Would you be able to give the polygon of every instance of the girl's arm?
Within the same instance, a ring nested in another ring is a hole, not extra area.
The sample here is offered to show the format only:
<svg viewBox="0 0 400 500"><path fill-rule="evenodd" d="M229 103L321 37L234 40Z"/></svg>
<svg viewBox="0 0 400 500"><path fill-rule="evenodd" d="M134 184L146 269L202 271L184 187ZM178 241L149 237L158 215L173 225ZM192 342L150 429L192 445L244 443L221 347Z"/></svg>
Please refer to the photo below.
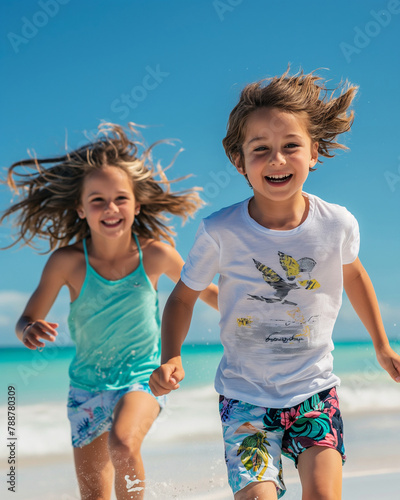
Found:
<svg viewBox="0 0 400 500"><path fill-rule="evenodd" d="M396 382L400 382L400 357L390 346L383 324L378 303L372 283L366 271L358 258L353 263L343 266L343 271L344 287L347 295L354 309L369 333L372 339L378 360L380 364Z"/></svg>
<svg viewBox="0 0 400 500"><path fill-rule="evenodd" d="M218 286L212 283L207 287L207 288L200 293L199 298L212 307L217 310L219 310L218 303Z"/></svg>
<svg viewBox="0 0 400 500"><path fill-rule="evenodd" d="M201 292L192 290L179 280L168 299L164 309L161 331L162 345L161 366L153 372L150 378L150 387L153 393L158 396L168 393L179 388L179 382L183 379L185 374L182 366L181 355L181 348L189 329L195 303Z"/></svg>
<svg viewBox="0 0 400 500"><path fill-rule="evenodd" d="M164 274L170 278L176 284L179 280L184 262L178 251L170 245L159 241L148 242L148 246L144 248L144 264L146 272L151 279L153 275L153 281L157 281L160 275ZM204 290L200 292L199 298L218 311L218 287L212 283Z"/></svg>
<svg viewBox="0 0 400 500"><path fill-rule="evenodd" d="M180 276L184 262L182 258L178 252L172 247L168 246L169 248L168 252L169 254L169 265L165 273L165 274L177 284L180 280ZM202 291L197 294L194 303L198 297L206 303L218 311L218 287L212 283L206 289ZM188 293L189 288L186 286Z"/></svg>
<svg viewBox="0 0 400 500"><path fill-rule="evenodd" d="M32 295L16 325L16 334L19 339L28 348L34 350L45 346L44 340L53 342L58 333L55 329L59 324L45 321L45 318L52 306L61 288L66 283L63 277L65 264L64 252L59 250L52 254L46 264L44 269L38 286Z"/></svg>

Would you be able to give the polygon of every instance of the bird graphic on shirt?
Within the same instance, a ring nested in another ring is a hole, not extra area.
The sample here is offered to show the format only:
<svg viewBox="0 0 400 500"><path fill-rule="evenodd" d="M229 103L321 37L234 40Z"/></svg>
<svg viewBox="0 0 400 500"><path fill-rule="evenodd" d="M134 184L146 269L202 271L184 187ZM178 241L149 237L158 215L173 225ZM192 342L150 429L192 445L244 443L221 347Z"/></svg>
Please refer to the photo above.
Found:
<svg viewBox="0 0 400 500"><path fill-rule="evenodd" d="M288 280L292 281L296 279L301 273L311 273L317 262L313 259L308 257L304 257L296 261L293 257L282 252L278 251L279 258L281 266L284 270L286 274ZM307 280L298 280L299 284L307 289L316 289L320 287L320 285L317 280L311 278Z"/></svg>
<svg viewBox="0 0 400 500"><path fill-rule="evenodd" d="M297 305L296 303L286 300L286 298L290 291L296 289L303 287L307 290L314 290L321 287L317 280L313 279L309 276L309 279L303 279L302 273L311 273L316 264L313 259L306 257L296 260L291 256L279 251L278 253L280 264L286 275L287 280L283 279L279 274L269 267L257 260L253 259L255 266L261 273L265 282L275 290L274 297L266 297L248 294L252 300L258 300L270 303L280 302L283 304Z"/></svg>

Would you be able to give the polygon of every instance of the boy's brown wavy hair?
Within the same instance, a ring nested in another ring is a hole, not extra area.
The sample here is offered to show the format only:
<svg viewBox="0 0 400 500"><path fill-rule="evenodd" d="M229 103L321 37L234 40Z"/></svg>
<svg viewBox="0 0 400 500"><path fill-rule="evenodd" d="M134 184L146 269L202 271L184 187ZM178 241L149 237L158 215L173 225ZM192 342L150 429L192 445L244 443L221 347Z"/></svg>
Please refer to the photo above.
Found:
<svg viewBox="0 0 400 500"><path fill-rule="evenodd" d="M312 141L319 143L318 153L322 156L333 157L332 151L336 149L347 149L347 147L337 142L335 137L350 130L354 119L354 112L347 112L359 88L347 82L342 83L329 94L321 77L316 76L314 71L305 75L302 70L298 75L289 76L289 68L284 74L249 84L242 91L238 103L233 109L230 114L227 126L227 133L223 141L223 146L228 157L233 164L238 160L241 164L243 160L242 146L245 136L247 119L252 112L263 107L271 107L278 108L285 112L303 115L306 119L308 131ZM340 93L336 98L334 94L338 89Z"/></svg>

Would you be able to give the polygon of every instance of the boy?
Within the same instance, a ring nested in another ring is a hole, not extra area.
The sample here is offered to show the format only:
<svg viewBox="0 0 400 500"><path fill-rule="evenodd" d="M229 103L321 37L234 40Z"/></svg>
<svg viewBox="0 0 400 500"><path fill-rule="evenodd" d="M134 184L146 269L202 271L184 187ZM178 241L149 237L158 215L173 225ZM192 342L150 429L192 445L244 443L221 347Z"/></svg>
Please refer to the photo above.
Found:
<svg viewBox="0 0 400 500"><path fill-rule="evenodd" d="M370 334L380 363L396 381L400 383L400 357L390 347L382 322L376 297L368 276L358 259L359 237L357 220L343 207L328 203L313 195L303 192L303 185L321 155L331 158L333 150L345 147L335 141L338 135L349 130L353 121L353 113L347 113L357 89L351 85L337 97L328 96L315 74L289 76L287 72L282 76L248 85L242 92L239 102L230 115L227 134L223 142L226 153L239 172L244 175L254 192L251 198L221 210L202 221L179 282L168 300L164 313L162 331L162 366L153 373L150 384L155 395L164 394L177 388L184 375L180 355L180 349L189 328L193 306L200 292L219 274L219 303L221 314L221 337L224 353L216 374L215 387L219 395L229 481L236 499L278 499L285 492L281 464L281 453L293 459L298 468L303 488L303 499L337 500L341 498L342 465L344 461L343 428L336 388L340 381L333 372L332 331L341 303L343 285L354 308Z"/></svg>

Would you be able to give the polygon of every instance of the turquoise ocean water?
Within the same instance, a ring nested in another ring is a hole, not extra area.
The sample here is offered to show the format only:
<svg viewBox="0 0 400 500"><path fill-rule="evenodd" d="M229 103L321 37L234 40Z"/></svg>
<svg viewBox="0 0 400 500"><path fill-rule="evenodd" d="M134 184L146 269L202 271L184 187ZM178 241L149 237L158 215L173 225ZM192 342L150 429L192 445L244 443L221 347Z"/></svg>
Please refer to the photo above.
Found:
<svg viewBox="0 0 400 500"><path fill-rule="evenodd" d="M0 379L6 385L14 385L18 392L19 404L32 404L53 401L65 401L68 388L68 368L74 354L74 347L55 347L46 347L41 352L20 348L5 348L0 350ZM334 371L342 380L342 384L349 384L368 385L384 384L390 381L388 375L381 369L376 360L373 345L369 342L340 342L335 344L334 357ZM212 385L216 369L222 354L222 346L218 344L194 344L183 346L182 356L186 375L185 380L181 383L182 388L192 388ZM400 353L400 342L392 342L392 346Z"/></svg>

